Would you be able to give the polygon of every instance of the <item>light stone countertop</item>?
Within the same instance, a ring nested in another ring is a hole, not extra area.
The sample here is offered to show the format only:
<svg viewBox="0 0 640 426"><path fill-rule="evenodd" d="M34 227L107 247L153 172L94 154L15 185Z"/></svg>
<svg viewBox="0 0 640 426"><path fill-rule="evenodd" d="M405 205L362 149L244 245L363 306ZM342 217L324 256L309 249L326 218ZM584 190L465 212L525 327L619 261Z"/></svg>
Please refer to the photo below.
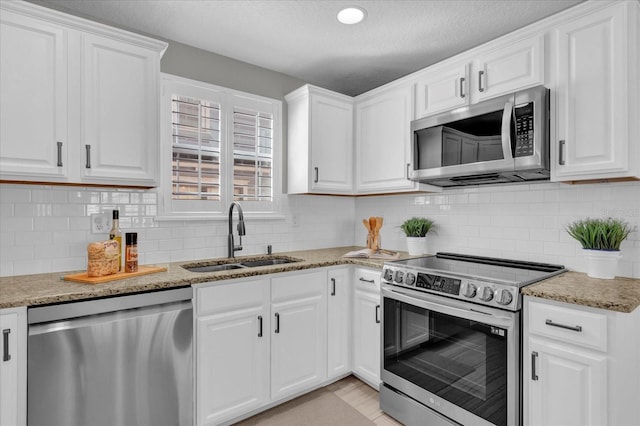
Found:
<svg viewBox="0 0 640 426"><path fill-rule="evenodd" d="M340 247L336 248L275 253L271 256L301 259L293 263L206 273L196 273L185 270L181 265L191 265L221 263L228 263L225 258L158 264L168 268L167 272L162 272L98 284L85 284L61 280L62 276L83 271L74 271L0 278L0 308L4 308L50 304L187 286L200 283L331 266L352 264L372 268L381 269L384 261L379 259L343 258L343 254L363 247ZM575 272L568 272L523 288L521 294L624 313L633 312L640 304L640 279L618 278L612 280L605 280L590 278L586 274ZM264 255L237 256L236 261L260 259L271 257ZM408 258L407 253L401 252L401 258Z"/></svg>
<svg viewBox="0 0 640 426"><path fill-rule="evenodd" d="M343 258L342 254L364 247L341 247L336 248L275 253L271 256L261 255L237 256L235 262L246 260L266 259L272 257L284 257L300 259L299 262L284 264L206 273L192 272L185 270L182 265L194 266L200 264L230 263L227 258L206 259L155 265L167 267L167 271L95 284L78 283L62 280L63 276L85 271L75 271L8 277L0 278L0 308L43 305L140 292L189 286L193 284L299 270L337 265L352 264L373 268L381 269L384 261L379 259ZM401 251L401 258L411 257Z"/></svg>
<svg viewBox="0 0 640 426"><path fill-rule="evenodd" d="M532 296L579 305L625 313L633 312L640 304L640 279L617 277L611 280L592 278L583 273L574 272L570 271L543 281L524 287L521 291L522 295Z"/></svg>

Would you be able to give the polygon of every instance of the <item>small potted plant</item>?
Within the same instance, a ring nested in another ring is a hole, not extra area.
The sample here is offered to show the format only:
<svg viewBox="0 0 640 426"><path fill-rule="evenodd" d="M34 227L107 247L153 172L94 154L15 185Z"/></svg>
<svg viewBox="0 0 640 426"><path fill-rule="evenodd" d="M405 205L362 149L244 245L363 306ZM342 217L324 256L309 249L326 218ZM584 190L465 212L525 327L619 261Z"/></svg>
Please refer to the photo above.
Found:
<svg viewBox="0 0 640 426"><path fill-rule="evenodd" d="M411 255L418 255L425 254L427 251L426 236L433 226L434 222L432 220L425 218L414 217L407 220L400 226L407 238L408 253Z"/></svg>
<svg viewBox="0 0 640 426"><path fill-rule="evenodd" d="M594 219L588 218L575 221L569 224L566 229L570 236L577 240L582 246L584 255L587 261L587 275L594 278L613 279L616 273L618 261L621 256L620 247L622 241L626 239L632 230L630 226L624 220L612 218L602 219Z"/></svg>

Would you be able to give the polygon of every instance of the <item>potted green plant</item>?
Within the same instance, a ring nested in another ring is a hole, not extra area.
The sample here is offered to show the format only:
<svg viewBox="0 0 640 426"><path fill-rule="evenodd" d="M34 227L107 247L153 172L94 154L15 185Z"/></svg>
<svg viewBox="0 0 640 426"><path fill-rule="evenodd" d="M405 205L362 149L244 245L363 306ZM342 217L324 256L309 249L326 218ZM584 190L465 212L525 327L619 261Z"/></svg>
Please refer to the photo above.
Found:
<svg viewBox="0 0 640 426"><path fill-rule="evenodd" d="M407 239L408 253L411 255L419 255L427 253L426 235L432 228L434 223L431 219L416 217L407 220L400 225L401 230L403 231Z"/></svg>
<svg viewBox="0 0 640 426"><path fill-rule="evenodd" d="M594 219L588 218L575 221L566 226L566 230L570 236L577 240L582 245L583 253L587 261L587 275L594 278L613 279L616 273L618 261L621 256L620 247L621 243L628 237L632 230L628 223L623 220L614 218L600 219Z"/></svg>

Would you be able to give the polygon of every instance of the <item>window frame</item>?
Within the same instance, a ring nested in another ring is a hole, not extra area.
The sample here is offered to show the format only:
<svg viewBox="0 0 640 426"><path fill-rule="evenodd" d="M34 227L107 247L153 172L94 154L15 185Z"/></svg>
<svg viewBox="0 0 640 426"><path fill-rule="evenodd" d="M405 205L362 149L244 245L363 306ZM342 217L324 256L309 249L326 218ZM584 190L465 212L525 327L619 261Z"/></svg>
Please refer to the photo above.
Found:
<svg viewBox="0 0 640 426"><path fill-rule="evenodd" d="M233 148L234 138L233 131L234 107L258 110L272 115L273 123L271 171L272 175L272 201L240 201L246 217L273 219L284 219L281 209L282 201L282 168L283 164L282 143L282 101L169 74L161 73L160 132L160 175L158 191L158 215L154 220L161 221L192 220L228 220L228 207L234 200ZM173 94L219 103L221 112L220 121L220 201L212 200L174 200L172 196L172 162L173 158L172 99Z"/></svg>

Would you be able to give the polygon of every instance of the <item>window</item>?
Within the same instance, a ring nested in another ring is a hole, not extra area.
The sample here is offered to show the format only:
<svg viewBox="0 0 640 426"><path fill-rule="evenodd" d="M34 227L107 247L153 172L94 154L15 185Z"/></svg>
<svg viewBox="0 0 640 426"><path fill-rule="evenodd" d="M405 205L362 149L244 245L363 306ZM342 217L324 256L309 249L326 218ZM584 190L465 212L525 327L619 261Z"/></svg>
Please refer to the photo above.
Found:
<svg viewBox="0 0 640 426"><path fill-rule="evenodd" d="M163 79L162 110L162 147L161 219L212 218L224 216L226 208L232 201L241 202L245 213L270 216L276 214L280 193L280 154L281 102L279 101L164 74Z"/></svg>

